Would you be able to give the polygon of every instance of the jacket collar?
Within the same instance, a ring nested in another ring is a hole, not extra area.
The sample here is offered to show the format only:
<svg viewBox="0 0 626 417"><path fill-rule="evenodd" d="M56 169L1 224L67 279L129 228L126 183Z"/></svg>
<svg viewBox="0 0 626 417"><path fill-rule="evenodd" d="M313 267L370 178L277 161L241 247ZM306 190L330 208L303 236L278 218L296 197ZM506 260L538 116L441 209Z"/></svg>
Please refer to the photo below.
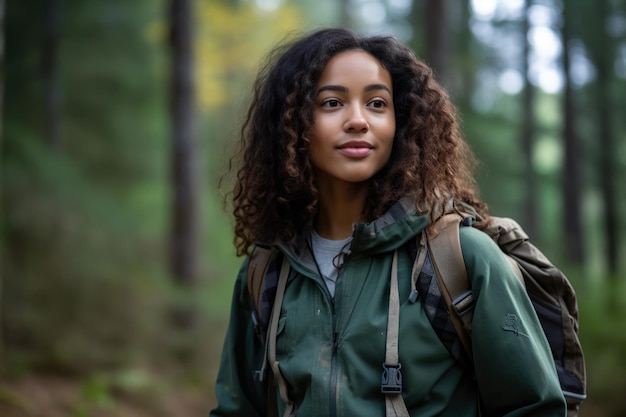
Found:
<svg viewBox="0 0 626 417"><path fill-rule="evenodd" d="M418 213L415 202L411 199L405 198L395 204L381 217L369 223L357 223L353 225L353 239L350 250L352 259L391 251L400 247L410 240L416 237L430 222L428 214ZM310 240L312 224L307 224L299 235L287 242L278 241L274 245L292 259L311 268Z"/></svg>

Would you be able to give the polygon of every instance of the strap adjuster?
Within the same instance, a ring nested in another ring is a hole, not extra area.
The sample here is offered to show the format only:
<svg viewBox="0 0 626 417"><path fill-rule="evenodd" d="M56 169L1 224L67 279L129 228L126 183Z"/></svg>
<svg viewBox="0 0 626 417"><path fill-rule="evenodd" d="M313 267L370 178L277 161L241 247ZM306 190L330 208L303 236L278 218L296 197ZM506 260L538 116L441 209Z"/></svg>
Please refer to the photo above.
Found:
<svg viewBox="0 0 626 417"><path fill-rule="evenodd" d="M253 379L258 382L262 383L264 381L265 377L265 370L263 369L258 370L254 371L254 374Z"/></svg>
<svg viewBox="0 0 626 417"><path fill-rule="evenodd" d="M402 391L402 375L400 371L401 365L399 362L397 366L389 365L383 362L383 369L381 385L381 393L386 394L400 394Z"/></svg>
<svg viewBox="0 0 626 417"><path fill-rule="evenodd" d="M452 306L457 315L462 316L466 314L471 311L474 306L474 302L473 295L471 290L470 290L463 293L451 302L451 306Z"/></svg>

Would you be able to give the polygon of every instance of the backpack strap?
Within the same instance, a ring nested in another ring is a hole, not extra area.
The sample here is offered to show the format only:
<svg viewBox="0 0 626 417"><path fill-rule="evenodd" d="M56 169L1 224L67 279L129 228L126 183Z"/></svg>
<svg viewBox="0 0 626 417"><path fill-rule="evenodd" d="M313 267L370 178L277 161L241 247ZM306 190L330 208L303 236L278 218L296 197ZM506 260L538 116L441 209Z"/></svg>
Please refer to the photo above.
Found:
<svg viewBox="0 0 626 417"><path fill-rule="evenodd" d="M442 296L448 309L450 318L460 341L469 358L473 358L471 343L471 336L474 299L472 294L471 287L461 249L459 232L461 224L471 227L472 217L459 212L454 212L445 215L432 225L434 227L426 230L429 253ZM479 417L483 415L479 386L476 386L476 395L478 407L477 412Z"/></svg>
<svg viewBox="0 0 626 417"><path fill-rule="evenodd" d="M399 324L400 302L399 298L397 269L398 253L396 249L393 256L390 283L389 305L386 342L385 361L383 364L383 371L381 383L381 392L385 395L386 417L410 417L402 396L402 376L400 371L401 367L398 357L398 344Z"/></svg>
<svg viewBox="0 0 626 417"><path fill-rule="evenodd" d="M472 311L474 302L470 284L460 247L459 228L463 217L457 213L451 213L445 215L433 224L432 228L427 229L428 247L441 292L450 313L450 317L461 342L468 355L472 357L471 340L471 333Z"/></svg>
<svg viewBox="0 0 626 417"><path fill-rule="evenodd" d="M269 267L273 251L272 249L257 245L254 249L250 256L248 268L248 282L247 280L248 291L254 303L257 316L257 319L260 315L261 301L265 278Z"/></svg>
<svg viewBox="0 0 626 417"><path fill-rule="evenodd" d="M280 397L287 406L282 417L294 417L296 410L295 404L289 399L288 392L287 383L280 370L279 363L276 358L276 340L281 309L290 271L290 266L287 257L284 255L281 267L276 294L270 318L270 323L267 335L266 347L267 349L267 362L270 366L275 379L278 386ZM275 403L276 395L268 399L268 404Z"/></svg>
<svg viewBox="0 0 626 417"><path fill-rule="evenodd" d="M248 268L247 283L248 291L254 304L253 320L255 324L255 330L261 337L264 342L264 356L261 369L255 372L255 377L259 382L263 382L266 377L266 368L267 364L269 331L267 331L265 335L261 335L262 331L261 315L261 304L262 296L265 285L265 280L273 254L274 250L257 245L254 249L250 256ZM273 374L268 374L265 382L267 385L267 417L278 417L276 390Z"/></svg>

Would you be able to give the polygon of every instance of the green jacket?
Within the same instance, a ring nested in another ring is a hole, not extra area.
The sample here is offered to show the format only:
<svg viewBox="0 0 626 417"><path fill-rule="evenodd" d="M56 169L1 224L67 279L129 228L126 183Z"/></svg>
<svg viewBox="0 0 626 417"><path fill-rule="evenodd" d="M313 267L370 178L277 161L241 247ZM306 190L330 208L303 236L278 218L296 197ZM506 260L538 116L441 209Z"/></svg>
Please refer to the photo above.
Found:
<svg viewBox="0 0 626 417"><path fill-rule="evenodd" d="M290 386L290 399L296 403L298 417L327 417L385 416L384 394L379 393L385 353L390 274L393 251L416 237L429 222L427 216L418 215L407 202L400 202L381 218L372 223L355 225L351 250L340 271L333 300L316 268L304 237L278 245L290 262L293 276L286 290L277 337L277 356L282 372ZM475 376L458 365L440 341L426 315L420 297L416 303L408 302L412 262L407 251L399 250L398 274L401 305L400 311L399 352L403 382L403 396L410 415L422 417L456 417L477 415L477 381L483 403L483 416L513 417L520 416L564 417L566 410L549 347L530 301L495 243L485 234L470 227L461 228L461 247L476 301L472 336ZM236 280L231 313L216 386L217 405L210 417L249 417L266 415L266 389L253 378L254 371L260 369L263 358L263 347L255 333L251 317L254 307L247 291L247 259ZM278 396L279 415L284 411L284 405ZM515 327L510 325L511 314L516 317Z"/></svg>

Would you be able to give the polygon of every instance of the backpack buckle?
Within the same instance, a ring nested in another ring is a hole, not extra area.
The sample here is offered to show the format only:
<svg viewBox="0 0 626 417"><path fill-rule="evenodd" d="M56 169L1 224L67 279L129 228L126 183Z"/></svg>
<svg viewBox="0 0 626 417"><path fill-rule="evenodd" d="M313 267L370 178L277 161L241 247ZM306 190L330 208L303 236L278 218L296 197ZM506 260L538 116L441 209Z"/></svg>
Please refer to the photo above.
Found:
<svg viewBox="0 0 626 417"><path fill-rule="evenodd" d="M263 369L258 370L254 371L253 378L256 381L261 383L264 381L265 377L265 370Z"/></svg>
<svg viewBox="0 0 626 417"><path fill-rule="evenodd" d="M402 391L402 375L400 371L401 365L399 362L397 366L389 365L383 362L383 369L381 385L381 393L386 394L400 394Z"/></svg>
<svg viewBox="0 0 626 417"><path fill-rule="evenodd" d="M470 216L465 216L461 222L462 225L466 227L471 227L473 223L474 219Z"/></svg>
<svg viewBox="0 0 626 417"><path fill-rule="evenodd" d="M463 293L451 302L451 305L458 316L462 316L468 313L474 306L474 300L471 290Z"/></svg>

